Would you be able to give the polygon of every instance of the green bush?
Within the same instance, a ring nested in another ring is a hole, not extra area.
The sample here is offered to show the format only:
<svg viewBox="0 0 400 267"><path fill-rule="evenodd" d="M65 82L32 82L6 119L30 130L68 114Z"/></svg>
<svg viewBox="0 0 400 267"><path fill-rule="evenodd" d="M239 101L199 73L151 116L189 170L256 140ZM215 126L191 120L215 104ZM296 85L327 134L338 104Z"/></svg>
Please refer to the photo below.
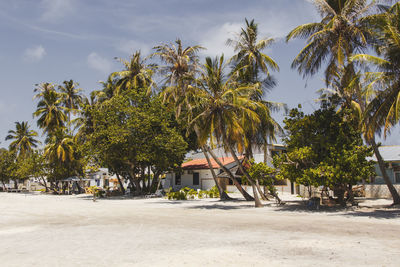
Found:
<svg viewBox="0 0 400 267"><path fill-rule="evenodd" d="M209 190L200 190L198 191L194 189L187 187L185 187L177 191L173 191L170 187L166 192L166 197L170 200L179 200L198 199L207 198L205 197L212 198L219 198L219 193L218 188L215 186Z"/></svg>

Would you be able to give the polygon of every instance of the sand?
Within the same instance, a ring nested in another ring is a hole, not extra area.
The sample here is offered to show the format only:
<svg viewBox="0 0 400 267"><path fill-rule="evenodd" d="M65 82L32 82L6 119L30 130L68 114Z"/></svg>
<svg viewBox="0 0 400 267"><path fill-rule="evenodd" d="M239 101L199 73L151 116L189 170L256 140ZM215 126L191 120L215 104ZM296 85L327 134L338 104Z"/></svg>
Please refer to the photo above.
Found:
<svg viewBox="0 0 400 267"><path fill-rule="evenodd" d="M93 202L89 196L56 196L32 194L0 193L0 266L318 266L400 266L400 210L373 206L389 204L387 200L364 202L363 207L353 210L330 210L314 212L299 208L294 201L280 208L270 201L265 208L255 209L250 203L242 201L226 203L214 199L185 201L171 201L163 199L103 199ZM286 197L291 201L297 198Z"/></svg>

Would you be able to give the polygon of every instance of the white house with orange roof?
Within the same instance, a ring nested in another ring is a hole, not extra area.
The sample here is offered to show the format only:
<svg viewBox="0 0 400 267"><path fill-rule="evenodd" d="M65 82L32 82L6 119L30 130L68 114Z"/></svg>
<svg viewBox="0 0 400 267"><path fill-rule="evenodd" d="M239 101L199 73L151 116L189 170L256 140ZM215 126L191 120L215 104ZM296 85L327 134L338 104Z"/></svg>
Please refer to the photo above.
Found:
<svg viewBox="0 0 400 267"><path fill-rule="evenodd" d="M211 171L205 158L203 153L194 153L187 156L187 161L182 164L180 173L167 173L163 183L163 188L167 189L171 187L175 190L185 187L197 189L208 190L214 186L215 184ZM225 190L232 191L236 191L236 188L225 173L214 160L210 158L212 167L216 173L218 182ZM234 174L239 182L241 181L241 175L236 175L237 171L237 165L232 157L227 156L226 152L218 148L213 150L213 151L226 168L230 169ZM277 153L281 153L285 149L283 145L269 145L269 150L271 154L267 161L267 165L272 165L272 158L270 157ZM255 150L254 155L255 162L261 162L265 160L265 156L262 150ZM243 186L245 190L249 189L245 186ZM241 156L238 158L242 159L245 157ZM288 185L288 190L290 190L290 186Z"/></svg>
<svg viewBox="0 0 400 267"><path fill-rule="evenodd" d="M168 173L164 181L163 187L166 188L172 187L175 190L185 187L188 187L196 189L208 190L212 188L215 184L211 171L205 158L197 158L186 162L181 165L181 173ZM219 160L223 163L225 167L229 168L229 169L237 165L232 157L220 157ZM211 158L211 163L212 167L217 175L223 172L222 170L216 162Z"/></svg>

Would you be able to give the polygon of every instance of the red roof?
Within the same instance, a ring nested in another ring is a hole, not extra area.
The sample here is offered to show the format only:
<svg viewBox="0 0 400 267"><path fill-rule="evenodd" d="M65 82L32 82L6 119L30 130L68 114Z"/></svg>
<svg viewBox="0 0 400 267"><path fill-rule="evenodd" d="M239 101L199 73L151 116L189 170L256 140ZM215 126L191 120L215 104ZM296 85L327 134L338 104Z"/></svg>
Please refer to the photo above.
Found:
<svg viewBox="0 0 400 267"><path fill-rule="evenodd" d="M196 159L186 162L181 165L182 169L209 169L209 166L206 159L204 158L200 158L202 159ZM225 165L229 164L234 162L234 161L233 157L222 157L218 159ZM216 163L214 159L210 158L212 167L213 169L220 168L218 164ZM242 156L237 157L242 160L243 156Z"/></svg>

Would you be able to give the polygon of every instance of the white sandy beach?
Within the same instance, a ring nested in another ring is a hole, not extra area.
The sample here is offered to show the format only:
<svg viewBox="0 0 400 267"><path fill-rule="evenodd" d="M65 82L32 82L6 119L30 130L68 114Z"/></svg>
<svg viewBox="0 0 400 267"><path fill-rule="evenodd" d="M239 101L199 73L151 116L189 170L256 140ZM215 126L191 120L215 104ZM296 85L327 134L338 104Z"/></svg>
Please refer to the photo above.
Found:
<svg viewBox="0 0 400 267"><path fill-rule="evenodd" d="M170 201L163 199L101 199L96 202L85 196L59 196L6 193L0 193L0 266L318 266L399 266L400 246L400 211L396 209L381 209L377 211L370 208L360 208L354 211L336 211L314 212L299 210L290 205L279 207L272 205L259 209L252 208L252 203L244 202L223 203L214 199L187 201ZM382 200L377 204L388 204L390 201Z"/></svg>

